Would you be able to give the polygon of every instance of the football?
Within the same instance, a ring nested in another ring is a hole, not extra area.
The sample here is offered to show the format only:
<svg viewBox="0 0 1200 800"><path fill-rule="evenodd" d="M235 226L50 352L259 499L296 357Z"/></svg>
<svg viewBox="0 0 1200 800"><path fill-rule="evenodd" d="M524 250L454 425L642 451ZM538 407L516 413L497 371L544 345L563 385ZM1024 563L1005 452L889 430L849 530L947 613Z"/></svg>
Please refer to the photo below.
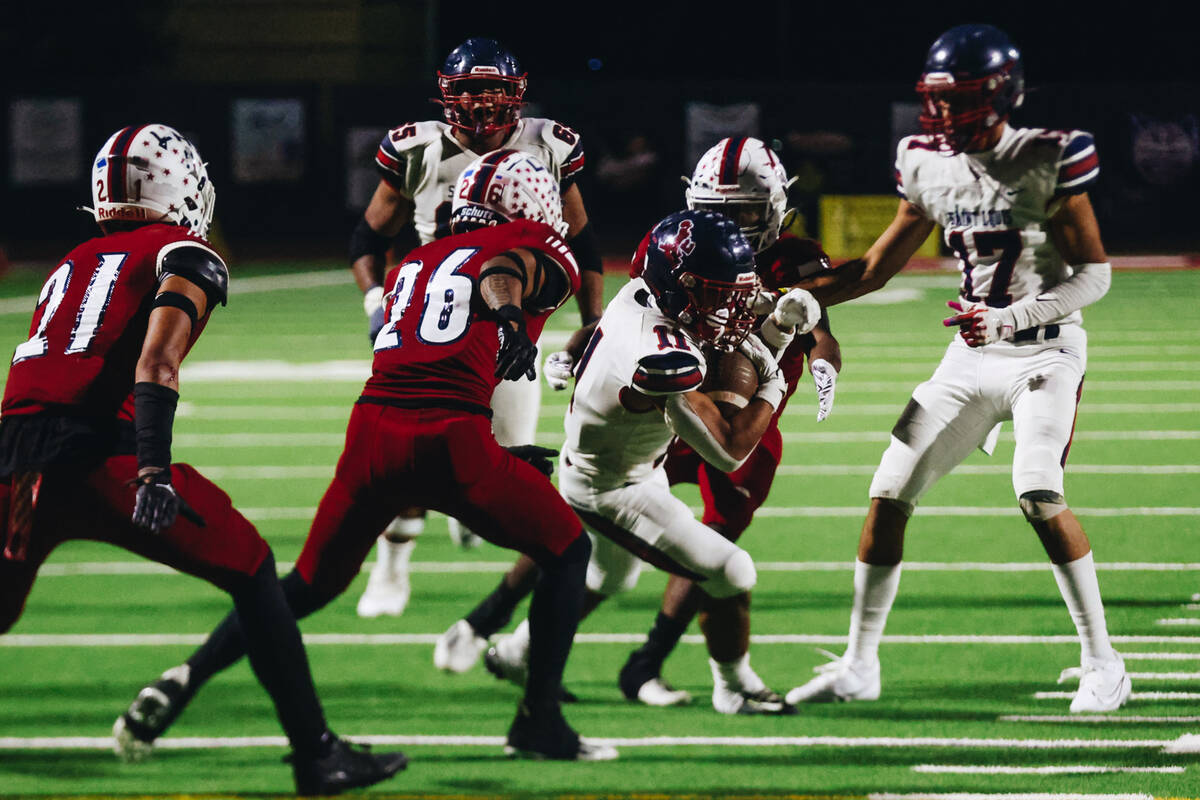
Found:
<svg viewBox="0 0 1200 800"><path fill-rule="evenodd" d="M739 351L723 351L707 348L704 352L707 365L706 378L699 389L711 398L727 420L750 402L758 388L759 383L757 373L751 360Z"/></svg>

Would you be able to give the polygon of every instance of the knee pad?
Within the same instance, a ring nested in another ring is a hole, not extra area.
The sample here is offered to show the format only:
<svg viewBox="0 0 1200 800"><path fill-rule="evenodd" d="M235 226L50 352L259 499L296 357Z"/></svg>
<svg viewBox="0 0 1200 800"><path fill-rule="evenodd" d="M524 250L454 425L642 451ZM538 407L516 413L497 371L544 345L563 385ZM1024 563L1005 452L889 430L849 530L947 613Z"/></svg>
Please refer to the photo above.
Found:
<svg viewBox="0 0 1200 800"><path fill-rule="evenodd" d="M752 558L746 551L739 548L727 559L720 573L702 583L701 588L709 595L716 598L723 598L749 592L757 582L757 572Z"/></svg>
<svg viewBox="0 0 1200 800"><path fill-rule="evenodd" d="M324 595L314 586L305 581L298 571L294 570L279 581L289 607L297 621L326 606L334 597Z"/></svg>
<svg viewBox="0 0 1200 800"><path fill-rule="evenodd" d="M577 537L563 552L558 558L563 562L569 564L586 564L590 559L592 551L592 544L590 538L581 530Z"/></svg>
<svg viewBox="0 0 1200 800"><path fill-rule="evenodd" d="M905 501L896 498L884 497L872 497L871 499L880 501L896 509L907 518L911 518L915 509L914 505Z"/></svg>
<svg viewBox="0 0 1200 800"><path fill-rule="evenodd" d="M1027 520L1031 523L1048 521L1068 508L1064 497L1056 492L1045 490L1027 491L1019 497L1019 504Z"/></svg>

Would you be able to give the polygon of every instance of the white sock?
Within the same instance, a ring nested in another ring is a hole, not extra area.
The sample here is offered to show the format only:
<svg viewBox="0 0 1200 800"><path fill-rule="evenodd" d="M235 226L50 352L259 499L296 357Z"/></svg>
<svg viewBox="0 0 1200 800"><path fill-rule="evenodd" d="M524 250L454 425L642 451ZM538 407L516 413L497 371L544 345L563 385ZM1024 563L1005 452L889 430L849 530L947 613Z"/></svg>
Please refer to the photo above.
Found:
<svg viewBox="0 0 1200 800"><path fill-rule="evenodd" d="M414 538L422 534L425 526L425 519L422 515L421 517L407 518L396 517L384 531L384 536L392 536L396 540L405 540Z"/></svg>
<svg viewBox="0 0 1200 800"><path fill-rule="evenodd" d="M415 548L416 542L412 540L397 542L391 541L385 536L381 536L378 541L377 560L391 573L407 572L412 552Z"/></svg>
<svg viewBox="0 0 1200 800"><path fill-rule="evenodd" d="M873 663L878 660L878 648L889 613L897 594L902 565L871 565L856 559L854 579L854 601L845 659Z"/></svg>
<svg viewBox="0 0 1200 800"><path fill-rule="evenodd" d="M748 653L730 662L718 662L710 657L709 662L715 684L734 691L756 692L765 688L765 684L750 666L749 654Z"/></svg>
<svg viewBox="0 0 1200 800"><path fill-rule="evenodd" d="M1052 569L1062 595L1077 630L1081 645L1081 663L1087 666L1090 662L1108 660L1115 656L1106 627L1104 610L1095 569L1093 554L1090 550L1086 556L1064 564L1052 564Z"/></svg>
<svg viewBox="0 0 1200 800"><path fill-rule="evenodd" d="M511 663L528 663L528 657L530 641L529 622L526 618L517 627L511 635L500 640L496 646L499 653L504 661Z"/></svg>

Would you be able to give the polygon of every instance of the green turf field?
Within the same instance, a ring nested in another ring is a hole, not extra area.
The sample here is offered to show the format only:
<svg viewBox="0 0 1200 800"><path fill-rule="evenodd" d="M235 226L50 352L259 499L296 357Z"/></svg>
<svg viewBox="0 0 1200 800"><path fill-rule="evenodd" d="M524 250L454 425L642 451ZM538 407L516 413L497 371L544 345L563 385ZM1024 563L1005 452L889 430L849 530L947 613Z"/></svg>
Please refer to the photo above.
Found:
<svg viewBox="0 0 1200 800"><path fill-rule="evenodd" d="M412 765L379 792L468 796L526 793L617 794L982 795L1200 797L1200 402L1200 344L1196 332L1200 272L1118 273L1108 297L1084 313L1091 341L1089 370L1067 477L1068 497L1093 541L1112 632L1133 676L1135 696L1125 709L1100 720L1067 717L1072 680L1057 685L1060 670L1079 664L1074 631L1038 542L1017 511L1010 484L1011 425L992 459L977 453L929 494L909 528L905 575L882 649L884 694L878 703L805 707L789 718L727 718L710 710L711 683L703 645L691 635L668 663L667 678L697 698L689 708L654 710L625 703L615 685L617 668L653 620L665 578L652 572L585 622L565 676L582 701L566 713L584 735L617 739L621 760L602 764L535 764L505 760L500 748L518 693L478 668L463 676L440 675L431 665L432 641L494 585L513 554L487 545L464 554L450 545L443 517L432 519L416 551L412 602L403 617L361 621L353 611L366 574L341 599L303 623L317 684L332 725L341 734L403 744ZM122 766L106 747L111 724L145 682L180 661L229 608L225 595L199 581L153 569L109 546L73 541L51 557L15 629L0 642L0 796L287 793L292 786L281 743L230 740L281 735L267 699L244 663L212 681L147 763ZM370 358L358 293L338 264L278 265L235 270L230 306L218 312L185 365L174 455L213 477L258 525L283 563L295 558L338 455L345 422ZM940 324L957 281L951 276L901 276L877 296L832 310L845 359L833 415L818 426L815 398L807 381L785 415L785 462L767 505L743 541L761 569L754 600L754 667L781 692L810 678L824 648L841 652L849 615L852 561L872 470L911 388L932 372L950 335ZM0 283L0 335L8 350L24 339L40 276L17 274ZM544 392L539 441L559 443L566 394ZM548 344L556 347L577 318L567 310L552 321Z"/></svg>

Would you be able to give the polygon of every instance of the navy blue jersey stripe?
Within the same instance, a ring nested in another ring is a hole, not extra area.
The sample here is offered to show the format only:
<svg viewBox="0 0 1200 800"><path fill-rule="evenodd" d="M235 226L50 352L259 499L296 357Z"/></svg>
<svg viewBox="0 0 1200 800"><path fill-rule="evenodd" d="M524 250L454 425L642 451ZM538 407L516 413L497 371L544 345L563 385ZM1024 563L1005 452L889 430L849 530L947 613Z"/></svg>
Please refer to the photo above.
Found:
<svg viewBox="0 0 1200 800"><path fill-rule="evenodd" d="M650 370L663 371L668 370L673 371L691 368L698 368L699 362L694 354L678 351L673 351L649 355L639 359L639 368L644 368Z"/></svg>
<svg viewBox="0 0 1200 800"><path fill-rule="evenodd" d="M746 137L733 137L727 144L723 156L720 171L719 183L723 185L738 184L738 165L741 153L746 142Z"/></svg>
<svg viewBox="0 0 1200 800"><path fill-rule="evenodd" d="M640 390L650 393L662 394L683 392L696 388L702 383L703 378L699 368L676 374L670 374L648 373L639 368L635 373L633 379L634 386Z"/></svg>

